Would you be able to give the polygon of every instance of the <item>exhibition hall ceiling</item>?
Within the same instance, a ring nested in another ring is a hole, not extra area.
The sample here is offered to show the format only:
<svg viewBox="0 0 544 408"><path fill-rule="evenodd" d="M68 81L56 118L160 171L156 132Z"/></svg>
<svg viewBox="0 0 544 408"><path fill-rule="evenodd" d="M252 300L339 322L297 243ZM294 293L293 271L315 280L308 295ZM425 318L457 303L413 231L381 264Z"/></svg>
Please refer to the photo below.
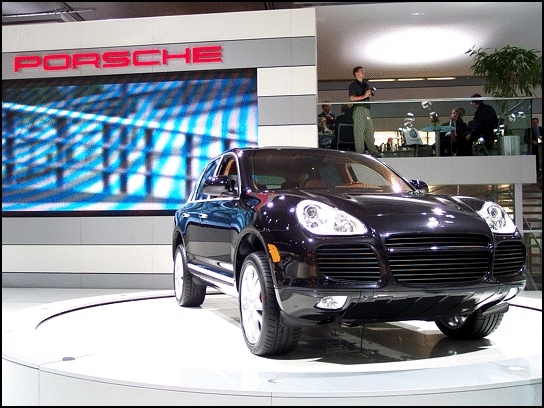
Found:
<svg viewBox="0 0 544 408"><path fill-rule="evenodd" d="M90 2L2 2L2 25L49 23L162 16L301 8L316 7L316 16L318 81L353 79L352 68L358 65L364 65L368 79L472 76L471 66L473 61L466 52L473 47L494 49L509 45L542 51L542 2L400 2L394 3L306 2Z"/></svg>

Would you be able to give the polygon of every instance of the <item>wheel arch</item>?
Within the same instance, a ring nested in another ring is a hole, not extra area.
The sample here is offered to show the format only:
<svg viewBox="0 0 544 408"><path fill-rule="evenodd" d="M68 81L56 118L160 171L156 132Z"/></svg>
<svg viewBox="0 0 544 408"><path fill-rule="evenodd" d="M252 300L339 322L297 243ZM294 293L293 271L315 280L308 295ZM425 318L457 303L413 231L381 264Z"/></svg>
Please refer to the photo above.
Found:
<svg viewBox="0 0 544 408"><path fill-rule="evenodd" d="M181 232L177 229L175 229L173 233L172 240L172 257L174 260L176 249L180 244L183 244L184 246L184 241Z"/></svg>
<svg viewBox="0 0 544 408"><path fill-rule="evenodd" d="M240 274L243 263L247 256L253 252L262 251L266 254L270 262L267 246L262 237L256 229L249 229L242 234L236 248L234 266L234 277L237 291L239 290L240 278Z"/></svg>

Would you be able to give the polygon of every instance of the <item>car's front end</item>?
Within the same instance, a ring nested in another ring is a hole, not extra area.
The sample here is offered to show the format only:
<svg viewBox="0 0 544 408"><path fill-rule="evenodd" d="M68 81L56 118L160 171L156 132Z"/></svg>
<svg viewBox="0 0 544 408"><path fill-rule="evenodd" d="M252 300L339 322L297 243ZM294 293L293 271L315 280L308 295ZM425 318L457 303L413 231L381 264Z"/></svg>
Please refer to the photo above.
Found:
<svg viewBox="0 0 544 408"><path fill-rule="evenodd" d="M265 211L258 221L272 262L279 304L286 322L298 325L335 321L362 322L412 320L429 320L487 309L513 297L525 287L525 246L521 236L506 213L498 205L471 200L470 204L488 207L481 216L460 198L402 195L357 195L357 189L350 192L321 192L318 199L301 196L274 197L274 211ZM489 212L500 219L490 219Z"/></svg>

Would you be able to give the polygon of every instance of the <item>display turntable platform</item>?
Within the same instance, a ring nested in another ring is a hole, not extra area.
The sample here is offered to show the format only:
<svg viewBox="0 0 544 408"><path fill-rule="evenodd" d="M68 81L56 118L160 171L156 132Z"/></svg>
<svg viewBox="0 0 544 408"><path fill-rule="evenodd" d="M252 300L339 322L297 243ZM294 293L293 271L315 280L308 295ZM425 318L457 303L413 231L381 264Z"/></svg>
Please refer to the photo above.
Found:
<svg viewBox="0 0 544 408"><path fill-rule="evenodd" d="M514 300L500 327L486 339L467 342L451 340L441 333L433 323L415 321L381 324L368 324L363 327L325 326L304 329L298 347L287 355L271 358L258 357L251 354L244 343L238 316L237 300L212 291L200 308L182 308L178 306L171 291L149 291L93 296L49 303L18 310L5 319L3 306L2 358L2 405L380 405L542 405L542 299L518 297Z"/></svg>

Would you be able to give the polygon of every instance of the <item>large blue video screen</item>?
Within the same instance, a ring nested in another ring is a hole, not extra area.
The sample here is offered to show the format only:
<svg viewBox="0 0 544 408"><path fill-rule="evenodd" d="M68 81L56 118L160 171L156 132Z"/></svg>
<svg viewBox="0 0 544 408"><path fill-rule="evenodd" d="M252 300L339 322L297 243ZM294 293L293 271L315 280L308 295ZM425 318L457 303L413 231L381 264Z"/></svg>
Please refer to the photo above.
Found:
<svg viewBox="0 0 544 408"><path fill-rule="evenodd" d="M258 122L256 69L186 72L2 81L2 215L29 214L54 215L62 213L135 214L157 214L174 211L188 196L202 168L209 159L232 147L256 146Z"/></svg>

